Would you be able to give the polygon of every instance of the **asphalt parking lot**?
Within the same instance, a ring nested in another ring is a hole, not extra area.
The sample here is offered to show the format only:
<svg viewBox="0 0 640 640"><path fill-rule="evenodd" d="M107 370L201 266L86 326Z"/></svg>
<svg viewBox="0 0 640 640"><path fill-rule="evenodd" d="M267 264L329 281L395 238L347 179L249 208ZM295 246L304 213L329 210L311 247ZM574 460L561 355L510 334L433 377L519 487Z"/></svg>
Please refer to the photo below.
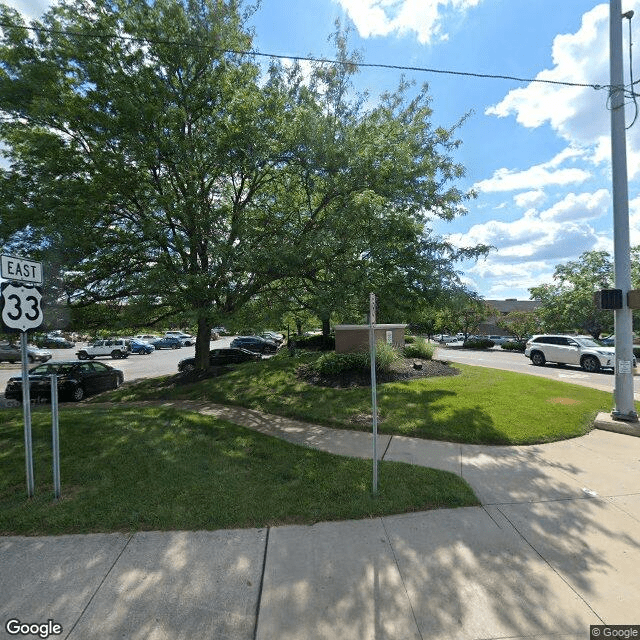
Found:
<svg viewBox="0 0 640 640"><path fill-rule="evenodd" d="M177 373L178 362L183 359L194 355L196 347L192 346L173 350L158 350L148 355L139 355L131 354L128 358L115 360L107 357L97 359L124 372L125 383L140 379ZM4 398L4 391L9 378L21 375L21 363L0 363L0 407L11 406ZM85 343L77 343L73 349L49 349L53 355L52 361L77 360L76 352ZM211 343L211 349L228 347L235 336L225 336Z"/></svg>

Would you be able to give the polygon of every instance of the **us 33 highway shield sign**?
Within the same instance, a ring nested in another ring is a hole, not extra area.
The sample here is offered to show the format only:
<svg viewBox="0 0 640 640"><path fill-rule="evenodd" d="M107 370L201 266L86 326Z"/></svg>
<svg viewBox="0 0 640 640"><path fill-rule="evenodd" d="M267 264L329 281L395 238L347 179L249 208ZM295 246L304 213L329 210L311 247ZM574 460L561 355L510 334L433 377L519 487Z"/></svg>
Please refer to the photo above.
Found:
<svg viewBox="0 0 640 640"><path fill-rule="evenodd" d="M13 282L6 282L1 284L2 296L2 322L7 328L25 331L36 328L41 325L43 320L42 304L42 295L40 289L32 285L21 284Z"/></svg>

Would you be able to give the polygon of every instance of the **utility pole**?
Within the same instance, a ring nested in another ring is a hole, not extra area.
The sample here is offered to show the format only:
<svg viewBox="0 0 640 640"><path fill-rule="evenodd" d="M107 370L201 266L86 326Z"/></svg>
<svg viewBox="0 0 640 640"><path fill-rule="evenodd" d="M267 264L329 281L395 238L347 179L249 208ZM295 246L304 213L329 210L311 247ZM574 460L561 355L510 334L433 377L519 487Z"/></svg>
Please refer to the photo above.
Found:
<svg viewBox="0 0 640 640"><path fill-rule="evenodd" d="M624 100L625 98L622 47L622 24L623 18L631 19L633 12L622 15L621 0L610 0L610 97L611 119L612 167L615 287L622 291L622 308L614 310L615 326L615 407L612 412L613 419L629 421L638 421L638 416L635 410L633 380L633 338L632 311L627 304L627 295L631 288L631 276L628 197L625 118Z"/></svg>

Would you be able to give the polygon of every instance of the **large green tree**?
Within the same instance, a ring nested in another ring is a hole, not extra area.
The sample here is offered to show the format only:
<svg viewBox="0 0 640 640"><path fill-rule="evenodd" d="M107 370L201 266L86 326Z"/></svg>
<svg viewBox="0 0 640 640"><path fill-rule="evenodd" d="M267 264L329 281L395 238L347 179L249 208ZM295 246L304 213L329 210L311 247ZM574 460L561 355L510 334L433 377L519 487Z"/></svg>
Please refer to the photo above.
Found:
<svg viewBox="0 0 640 640"><path fill-rule="evenodd" d="M198 350L201 357L208 351L209 329L218 314L237 308L273 279L286 255L286 244L275 253L263 211L254 202L272 180L286 152L279 132L286 127L286 96L258 87L259 69L241 56L226 52L250 49L250 41L236 3L213 0L97 1L93 3L64 2L50 10L36 30L23 29L18 14L2 7L4 37L1 56L0 103L4 116L0 130L12 167L3 177L3 239L44 259L52 275L57 275L72 300L84 302L126 299L132 306L143 300L154 302L157 318L187 311L198 326Z"/></svg>
<svg viewBox="0 0 640 640"><path fill-rule="evenodd" d="M316 65L308 80L297 66L291 69L274 63L266 73L245 53L252 45L241 3L233 0L64 0L27 29L18 13L0 4L3 37L0 46L0 137L11 168L2 172L0 188L0 239L8 248L45 262L51 292L76 304L116 301L145 310L144 324L170 318L188 318L198 329L196 356L200 366L206 366L210 328L280 283L311 283L305 295L317 298L314 307L318 313L328 305L317 302L332 297L334 306L349 303L337 293L361 288L365 272L367 286L433 282L434 266L455 255L435 255L424 223L431 215L449 220L460 213L467 196L455 186L464 170L449 157L458 144L451 129L433 128L426 88L413 96L405 83L367 111L361 98L349 98L356 60L347 54L344 33L334 36L339 65Z"/></svg>

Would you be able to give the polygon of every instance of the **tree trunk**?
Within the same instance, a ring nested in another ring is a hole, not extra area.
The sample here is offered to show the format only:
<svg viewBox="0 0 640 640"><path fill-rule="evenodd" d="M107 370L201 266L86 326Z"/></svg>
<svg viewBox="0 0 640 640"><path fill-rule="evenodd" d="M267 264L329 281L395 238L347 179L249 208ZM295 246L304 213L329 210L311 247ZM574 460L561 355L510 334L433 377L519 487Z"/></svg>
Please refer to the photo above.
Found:
<svg viewBox="0 0 640 640"><path fill-rule="evenodd" d="M322 333L324 340L328 339L330 332L330 318L326 317L328 318L322 318Z"/></svg>
<svg viewBox="0 0 640 640"><path fill-rule="evenodd" d="M195 349L195 359L196 369L204 371L209 367L209 354L211 335L212 324L205 318L199 318Z"/></svg>

